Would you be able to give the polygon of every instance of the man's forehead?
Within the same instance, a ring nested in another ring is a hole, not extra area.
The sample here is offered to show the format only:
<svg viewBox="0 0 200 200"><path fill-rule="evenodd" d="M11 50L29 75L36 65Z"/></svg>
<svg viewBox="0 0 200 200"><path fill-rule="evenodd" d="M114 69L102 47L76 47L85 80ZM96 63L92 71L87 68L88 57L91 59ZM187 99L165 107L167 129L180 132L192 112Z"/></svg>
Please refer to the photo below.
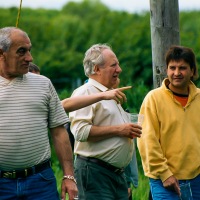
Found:
<svg viewBox="0 0 200 200"><path fill-rule="evenodd" d="M23 34L17 34L19 33L14 34L13 32L13 35L11 35L12 42L11 47L15 47L18 48L22 47L27 48L31 48L32 44L31 46L31 42L30 40L27 36Z"/></svg>
<svg viewBox="0 0 200 200"><path fill-rule="evenodd" d="M17 42L13 43L12 42L11 48L13 48L17 50L18 49L23 48L29 50L27 49L31 49L32 46L31 43L25 43L21 42L23 43Z"/></svg>

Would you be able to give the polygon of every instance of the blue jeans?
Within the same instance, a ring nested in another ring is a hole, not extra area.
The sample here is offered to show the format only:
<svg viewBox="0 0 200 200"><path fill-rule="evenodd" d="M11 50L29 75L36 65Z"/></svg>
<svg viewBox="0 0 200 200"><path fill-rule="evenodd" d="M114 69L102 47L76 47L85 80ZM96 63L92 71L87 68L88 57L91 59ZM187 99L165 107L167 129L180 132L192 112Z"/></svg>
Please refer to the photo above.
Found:
<svg viewBox="0 0 200 200"><path fill-rule="evenodd" d="M150 178L150 186L153 199L154 200L200 200L200 175L199 175L193 179L185 180L179 180L179 184L181 191L181 197L179 197L175 191L172 191L163 187L163 185L162 181L158 179L154 179Z"/></svg>
<svg viewBox="0 0 200 200"><path fill-rule="evenodd" d="M49 169L44 170L40 173L33 175L23 179L23 178L14 179L4 178L0 178L0 200L59 200L59 196L57 190L56 181L55 177L51 168L47 168Z"/></svg>
<svg viewBox="0 0 200 200"><path fill-rule="evenodd" d="M131 182L136 189L138 186L138 168L136 154L136 148L133 154L132 159L128 165L128 166L125 167L125 174L128 185L129 188L130 186Z"/></svg>

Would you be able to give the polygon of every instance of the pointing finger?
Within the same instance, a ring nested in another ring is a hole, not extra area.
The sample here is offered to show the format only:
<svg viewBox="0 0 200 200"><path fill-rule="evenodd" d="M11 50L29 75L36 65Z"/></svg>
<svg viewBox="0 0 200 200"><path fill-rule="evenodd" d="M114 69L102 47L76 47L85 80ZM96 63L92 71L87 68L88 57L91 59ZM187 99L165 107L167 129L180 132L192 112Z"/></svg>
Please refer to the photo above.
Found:
<svg viewBox="0 0 200 200"><path fill-rule="evenodd" d="M121 91L127 90L132 88L132 86L128 86L119 88L117 88Z"/></svg>

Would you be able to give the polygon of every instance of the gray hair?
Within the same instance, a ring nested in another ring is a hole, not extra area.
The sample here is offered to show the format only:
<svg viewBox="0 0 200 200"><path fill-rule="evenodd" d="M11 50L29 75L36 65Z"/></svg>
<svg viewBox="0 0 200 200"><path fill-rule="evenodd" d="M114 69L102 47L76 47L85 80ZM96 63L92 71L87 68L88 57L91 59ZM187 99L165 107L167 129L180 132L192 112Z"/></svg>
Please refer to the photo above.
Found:
<svg viewBox="0 0 200 200"><path fill-rule="evenodd" d="M14 27L3 27L5 28L1 28L0 31L0 50L1 48L4 52L8 51L12 43L11 36L11 32L14 30L21 30L24 35L24 36L28 37L27 33L18 28Z"/></svg>
<svg viewBox="0 0 200 200"><path fill-rule="evenodd" d="M106 44L96 44L92 46L86 51L84 61L83 59L83 63L85 74L88 77L93 74L95 74L94 70L94 66L96 65L100 66L104 65L105 62L102 53L103 50L108 49L112 50L110 46Z"/></svg>

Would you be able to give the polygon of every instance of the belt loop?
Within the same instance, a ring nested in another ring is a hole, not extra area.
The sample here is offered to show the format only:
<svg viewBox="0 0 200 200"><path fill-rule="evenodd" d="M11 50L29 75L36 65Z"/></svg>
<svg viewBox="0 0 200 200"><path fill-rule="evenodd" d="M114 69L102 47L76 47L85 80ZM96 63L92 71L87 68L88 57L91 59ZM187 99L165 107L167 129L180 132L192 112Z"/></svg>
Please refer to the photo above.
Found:
<svg viewBox="0 0 200 200"><path fill-rule="evenodd" d="M16 178L16 172L17 171L13 170L12 178Z"/></svg>
<svg viewBox="0 0 200 200"><path fill-rule="evenodd" d="M29 176L28 175L28 172L26 168L24 171L25 171L25 177Z"/></svg>
<svg viewBox="0 0 200 200"><path fill-rule="evenodd" d="M52 167L52 163L50 159L49 158L48 164L49 162L50 167Z"/></svg>

